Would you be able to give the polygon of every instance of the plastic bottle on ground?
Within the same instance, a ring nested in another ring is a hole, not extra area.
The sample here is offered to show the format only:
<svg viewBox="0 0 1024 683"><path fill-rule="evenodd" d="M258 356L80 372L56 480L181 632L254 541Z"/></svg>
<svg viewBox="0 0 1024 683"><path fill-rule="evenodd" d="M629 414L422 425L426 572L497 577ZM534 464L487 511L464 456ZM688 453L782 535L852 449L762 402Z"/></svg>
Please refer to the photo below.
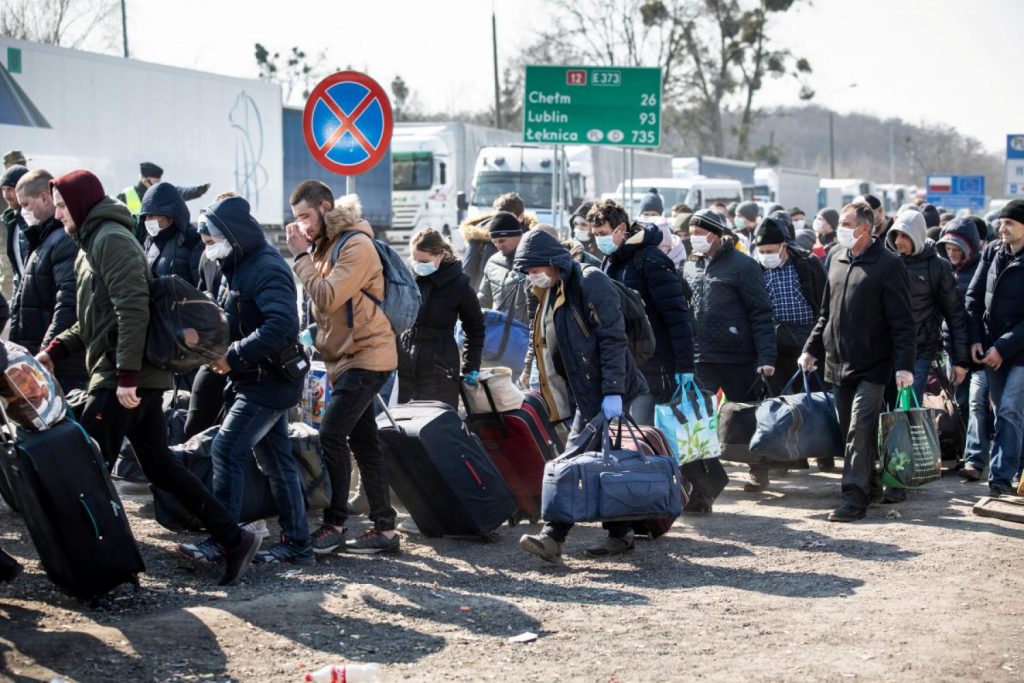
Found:
<svg viewBox="0 0 1024 683"><path fill-rule="evenodd" d="M313 683L376 683L379 679L377 673L381 665L376 663L352 663L326 666L314 672L306 674L305 681Z"/></svg>

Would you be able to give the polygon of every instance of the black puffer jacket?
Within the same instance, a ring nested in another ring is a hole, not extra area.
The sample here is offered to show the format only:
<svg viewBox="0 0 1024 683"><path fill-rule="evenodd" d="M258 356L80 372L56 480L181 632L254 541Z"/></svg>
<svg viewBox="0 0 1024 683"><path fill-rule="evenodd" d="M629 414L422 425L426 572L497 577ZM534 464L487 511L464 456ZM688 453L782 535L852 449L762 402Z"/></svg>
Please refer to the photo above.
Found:
<svg viewBox="0 0 1024 683"><path fill-rule="evenodd" d="M761 267L752 259L737 250L732 240L725 237L720 251L711 258L699 257L687 262L683 273L692 292L692 305L695 322L695 362L742 364L753 363L758 367L775 365L777 349L773 311L768 293L764 285Z"/></svg>
<svg viewBox="0 0 1024 683"><path fill-rule="evenodd" d="M967 297L967 307L970 318L970 343L980 343L986 348L994 346L1003 358L1004 364L1024 367L1024 249L1014 255L1002 241L993 243L986 249L970 286Z"/></svg>
<svg viewBox="0 0 1024 683"><path fill-rule="evenodd" d="M46 346L59 334L72 326L77 319L75 261L79 251L78 246L55 218L51 218L40 225L27 228L25 232L30 250L20 288L14 294L11 319L10 341L23 346L34 354ZM69 391L87 378L84 353L80 352L56 363L55 372L65 391Z"/></svg>
<svg viewBox="0 0 1024 683"><path fill-rule="evenodd" d="M429 276L417 276L422 301L415 325L402 335L399 346L399 401L404 402L411 400L438 400L457 407L459 373L465 374L480 369L484 337L483 315L477 297L459 261L442 262L438 270ZM464 333L464 354L461 362L454 335L457 320L461 322Z"/></svg>
<svg viewBox="0 0 1024 683"><path fill-rule="evenodd" d="M614 253L604 259L602 268L610 277L639 292L656 339L656 354L640 367L649 385L656 386L674 374L693 371L694 340L687 303L683 295L683 287L672 260L658 248L664 235L658 226L649 225L635 230Z"/></svg>
<svg viewBox="0 0 1024 683"><path fill-rule="evenodd" d="M140 217L156 215L173 217L173 223L155 236L147 235L143 244L151 274L156 277L174 274L195 286L199 284L199 263L204 247L198 232L190 223L190 213L178 190L172 184L160 182L152 186L143 197Z"/></svg>
<svg viewBox="0 0 1024 683"><path fill-rule="evenodd" d="M545 265L556 266L561 272L560 282L556 285L567 299L554 313L560 367L555 369L565 378L574 405L585 419L591 419L599 413L604 395L620 395L625 404L648 390L646 382L636 366L629 348L618 292L606 274L596 268L583 268L555 238L545 232L531 230L525 235L516 251L515 268L523 273L529 267Z"/></svg>

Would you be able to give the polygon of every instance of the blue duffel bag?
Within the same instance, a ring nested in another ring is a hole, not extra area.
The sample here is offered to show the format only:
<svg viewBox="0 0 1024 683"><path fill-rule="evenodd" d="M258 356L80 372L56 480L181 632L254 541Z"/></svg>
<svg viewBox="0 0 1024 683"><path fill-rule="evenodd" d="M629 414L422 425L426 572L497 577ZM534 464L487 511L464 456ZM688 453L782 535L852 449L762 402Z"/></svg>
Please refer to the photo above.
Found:
<svg viewBox="0 0 1024 683"><path fill-rule="evenodd" d="M578 437L570 442L564 454L545 465L542 489L541 514L544 521L570 523L593 521L623 521L678 516L682 510L682 495L678 465L673 457L662 454L649 456L630 450L611 447L608 422L599 414L584 429ZM630 431L640 435L639 429L627 415L623 421ZM597 442L601 444L601 452L591 450ZM639 443L643 436L634 436L634 442Z"/></svg>
<svg viewBox="0 0 1024 683"><path fill-rule="evenodd" d="M529 326L511 318L503 312L485 309L484 314L485 336L482 358L484 367L510 367L513 373L513 377L517 377L523 370L529 342ZM463 347L464 334L460 322L456 327L456 338L459 348Z"/></svg>

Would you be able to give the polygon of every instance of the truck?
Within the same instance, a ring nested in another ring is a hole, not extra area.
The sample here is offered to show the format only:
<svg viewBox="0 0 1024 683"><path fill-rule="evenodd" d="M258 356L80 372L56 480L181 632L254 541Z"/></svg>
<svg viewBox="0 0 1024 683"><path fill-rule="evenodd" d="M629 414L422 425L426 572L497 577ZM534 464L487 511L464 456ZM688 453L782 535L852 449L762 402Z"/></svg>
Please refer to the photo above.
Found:
<svg viewBox="0 0 1024 683"><path fill-rule="evenodd" d="M614 191L603 194L602 199L611 199L622 204L624 194L626 198L624 205L631 217L639 216L639 205L644 195L652 188L657 189L662 198L665 217L670 216L671 207L679 202L685 204L695 211L720 201L726 204L743 201L743 188L740 181L734 179L714 178L707 178L702 175L686 178L640 178L632 180L632 192L627 183L621 183Z"/></svg>
<svg viewBox="0 0 1024 683"><path fill-rule="evenodd" d="M744 189L744 199L753 199L755 180L754 175L756 164L751 162L711 156L699 156L697 157L677 157L672 159L672 176L678 178L686 178L700 176L708 178L733 179L739 181Z"/></svg>
<svg viewBox="0 0 1024 683"><path fill-rule="evenodd" d="M811 171L781 167L774 168L756 168L754 174L755 178L754 199L765 204L778 203L788 208L797 207L810 211L817 205L820 176Z"/></svg>
<svg viewBox="0 0 1024 683"><path fill-rule="evenodd" d="M875 184L869 181L859 178L846 178L844 179L820 179L819 184L817 209L832 208L837 210L849 203L858 196L865 194L875 194Z"/></svg>
<svg viewBox="0 0 1024 683"><path fill-rule="evenodd" d="M394 219L387 233L390 242L406 244L415 232L425 227L434 227L446 233L452 232L459 224L459 194L468 195L475 163L481 148L491 145L512 143L521 136L518 132L459 122L413 122L396 124L392 135L391 162L393 171L392 200Z"/></svg>

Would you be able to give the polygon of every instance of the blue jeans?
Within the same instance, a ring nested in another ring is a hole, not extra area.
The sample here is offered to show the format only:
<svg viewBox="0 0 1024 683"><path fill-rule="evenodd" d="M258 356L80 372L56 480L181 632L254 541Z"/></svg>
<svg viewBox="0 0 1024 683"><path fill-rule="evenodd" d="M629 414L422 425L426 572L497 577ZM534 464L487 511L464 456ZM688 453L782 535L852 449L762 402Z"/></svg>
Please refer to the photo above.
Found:
<svg viewBox="0 0 1024 683"><path fill-rule="evenodd" d="M1002 492L1011 489L1011 481L1019 472L1022 441L1024 437L1024 366L1009 366L1005 365L997 371L987 369L990 390L995 412L995 432L992 444L989 479L989 487L995 492Z"/></svg>
<svg viewBox="0 0 1024 683"><path fill-rule="evenodd" d="M259 450L258 461L261 469L268 478L275 504L279 512L279 519L284 540L304 548L310 541L300 474L292 453L288 432L287 410L269 408L248 400L244 394L238 394L227 414L212 445L213 475L213 494L225 506L235 521L239 520L242 504L245 464L253 454L253 449L259 442L264 447Z"/></svg>
<svg viewBox="0 0 1024 683"><path fill-rule="evenodd" d="M988 375L986 370L978 370L971 373L969 385L969 417L967 425L967 433L965 453L966 464L972 465L975 469L984 470L989 461L991 446L991 438L993 426L993 418L990 402Z"/></svg>

